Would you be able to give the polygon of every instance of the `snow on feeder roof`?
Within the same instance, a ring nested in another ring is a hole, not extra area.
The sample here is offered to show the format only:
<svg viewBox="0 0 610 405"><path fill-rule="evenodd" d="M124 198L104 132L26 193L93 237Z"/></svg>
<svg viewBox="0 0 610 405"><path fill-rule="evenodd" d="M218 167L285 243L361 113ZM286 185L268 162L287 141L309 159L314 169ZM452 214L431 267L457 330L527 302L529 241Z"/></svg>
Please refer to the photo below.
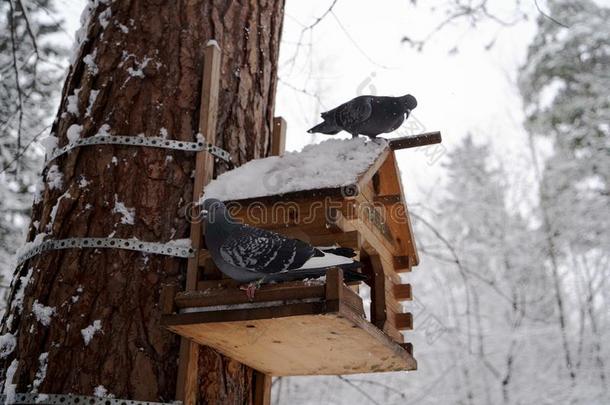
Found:
<svg viewBox="0 0 610 405"><path fill-rule="evenodd" d="M294 192L331 188L338 188L356 183L361 175L377 160L388 147L387 141L380 139L374 142L368 141L362 138L348 140L332 139L306 146L299 152L289 152L280 157L276 156L251 161L238 168L222 174L205 187L205 198L215 198L226 201L269 196Z"/></svg>

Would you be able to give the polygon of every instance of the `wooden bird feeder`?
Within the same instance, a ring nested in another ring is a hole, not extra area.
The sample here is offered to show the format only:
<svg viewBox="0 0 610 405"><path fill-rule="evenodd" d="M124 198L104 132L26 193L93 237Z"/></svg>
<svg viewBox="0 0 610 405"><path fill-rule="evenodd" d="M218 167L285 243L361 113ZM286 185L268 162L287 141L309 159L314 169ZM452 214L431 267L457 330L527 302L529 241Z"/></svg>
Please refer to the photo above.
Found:
<svg viewBox="0 0 610 405"><path fill-rule="evenodd" d="M400 273L408 272L419 263L392 142L376 147L377 152L362 172L354 174L355 182L335 187L295 190L291 192L225 201L234 217L248 224L300 239L318 246L338 245L355 249L369 279L365 282L370 288L370 317L367 321L358 283L345 284L340 269L330 269L325 279L264 285L257 292L253 301L249 300L233 281L223 278L204 249L199 253L198 263L202 270L195 289L191 291L166 293L163 322L168 329L198 344L209 346L267 375L278 376L344 374L410 370L417 369L411 344L404 342L403 332L413 328L412 315L403 309L403 302L412 299L410 284L402 283ZM246 176L249 163L231 172L231 176ZM399 139L399 147L405 147L406 139ZM429 139L438 139L440 134L427 135ZM217 181L231 182L230 178L224 179L222 175ZM266 164L264 159L255 161L256 165ZM273 165L281 169L274 157Z"/></svg>
<svg viewBox="0 0 610 405"><path fill-rule="evenodd" d="M203 243L202 226L196 219L192 222L190 239L196 255L188 261L185 291L179 292L175 285L165 286L161 294L162 326L182 336L176 398L187 404L197 403L199 345L206 345L255 369L254 378L254 404L269 404L271 376L343 374L409 370L416 369L412 345L404 342L403 332L413 328L412 314L404 311L403 302L412 299L411 286L403 282L400 275L418 264L418 257L394 150L441 142L440 133L434 132L396 139L385 143L370 143L359 150L370 158L354 170L348 151L332 157L345 160L345 173L352 181L317 186L314 182L284 191L281 187L294 179L279 177L279 191L259 193L263 186L236 198L220 198L227 202L234 217L254 226L268 229L321 246L336 245L356 249L370 288L370 313L367 320L364 302L358 292L363 291L363 283L344 283L342 271L331 268L324 279L263 285L251 302L234 282L225 278L215 267ZM205 47L200 129L208 142L214 144L220 73L220 49L212 44ZM286 122L281 118L275 118L270 153L274 157L250 162L221 176L215 183L230 175L237 180L245 178L250 166L270 163L283 176L290 171L282 169L282 159L294 159L295 153L278 158L284 153ZM197 152L193 199L196 203L205 187L205 193L214 188L212 178L214 159L208 152ZM332 179L332 174L324 170L311 178ZM356 141L337 141L347 145L363 144ZM233 190L253 189L234 184ZM261 176L270 176L274 170L270 169ZM260 175L251 181L260 181Z"/></svg>

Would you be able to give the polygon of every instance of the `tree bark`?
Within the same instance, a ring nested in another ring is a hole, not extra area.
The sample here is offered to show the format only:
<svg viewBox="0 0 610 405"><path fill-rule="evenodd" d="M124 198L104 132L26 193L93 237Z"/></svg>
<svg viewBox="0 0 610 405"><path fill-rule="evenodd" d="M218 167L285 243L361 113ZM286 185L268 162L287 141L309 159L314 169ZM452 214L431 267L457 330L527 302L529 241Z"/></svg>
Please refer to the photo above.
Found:
<svg viewBox="0 0 610 405"><path fill-rule="evenodd" d="M216 39L222 48L220 99L216 144L229 151L236 163L268 155L272 125L278 56L284 5L284 0L204 1L152 0L126 1L100 1L90 16L86 37L64 85L61 106L52 130L58 137L60 146L67 143L67 131L72 124L82 125L81 137L93 136L102 128L115 135L163 136L193 142L198 127L204 47L209 39ZM16 273L8 311L3 319L2 334L11 333L17 337L17 346L0 360L0 379L5 380L8 366L18 364L13 380L17 392L93 394L100 385L117 398L168 402L175 398L179 338L160 327L159 291L162 284L183 284L186 260L115 249L71 249L45 252L29 260ZM46 169L44 190L41 201L34 205L29 240L46 231L48 240L72 237L135 237L143 241L160 242L189 237L189 225L185 213L192 196L192 173L195 161L192 153L152 148L102 145L77 148L53 162L62 176L60 187ZM201 403L219 404L252 403L252 370L205 348L200 355ZM53 309L48 326L35 315L42 305ZM102 327L86 343L82 330L95 327L97 319ZM42 353L48 353L46 376L39 382ZM20 310L18 291L23 287L26 295ZM30 283L22 282L32 268Z"/></svg>

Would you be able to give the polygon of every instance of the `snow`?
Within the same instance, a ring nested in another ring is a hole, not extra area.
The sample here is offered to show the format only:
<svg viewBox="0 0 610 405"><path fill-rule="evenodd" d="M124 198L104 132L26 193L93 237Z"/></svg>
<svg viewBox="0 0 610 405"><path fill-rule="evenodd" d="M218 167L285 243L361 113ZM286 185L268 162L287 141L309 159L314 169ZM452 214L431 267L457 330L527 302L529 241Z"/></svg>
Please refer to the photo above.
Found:
<svg viewBox="0 0 610 405"><path fill-rule="evenodd" d="M4 358L13 352L16 346L17 341L15 336L11 333L8 332L0 336L0 359Z"/></svg>
<svg viewBox="0 0 610 405"><path fill-rule="evenodd" d="M66 110L67 112L72 114L77 117L81 114L80 113L78 98L81 88L76 88L78 89L75 89L73 94L67 97L67 102Z"/></svg>
<svg viewBox="0 0 610 405"><path fill-rule="evenodd" d="M45 150L45 153L48 155L52 154L52 153L57 147L58 143L58 139L55 135L50 135L40 140L40 144L42 145Z"/></svg>
<svg viewBox="0 0 610 405"><path fill-rule="evenodd" d="M78 186L79 188L83 188L87 187L90 183L91 182L87 180L85 176L81 176L78 182Z"/></svg>
<svg viewBox="0 0 610 405"><path fill-rule="evenodd" d="M12 303L12 307L18 309L17 313L20 314L23 308L24 293L26 288L30 281L33 273L33 268L29 268L25 276L21 276L19 279L19 288L16 292ZM38 241L34 240L38 244L42 243L42 238ZM46 235L42 233L38 235ZM29 243L34 243L33 241Z"/></svg>
<svg viewBox="0 0 610 405"><path fill-rule="evenodd" d="M9 366L6 372L4 383L3 393L5 396L4 400L6 404L10 404L14 402L15 398L15 394L16 386L13 382L14 377L18 367L18 360L14 359Z"/></svg>
<svg viewBox="0 0 610 405"><path fill-rule="evenodd" d="M90 325L87 327L81 330L81 332L85 345L88 346L88 345L96 333L97 333L102 331L102 327L101 320L95 320L92 325Z"/></svg>
<svg viewBox="0 0 610 405"><path fill-rule="evenodd" d="M40 384L45 380L48 364L48 352L40 354L39 359L39 368L36 373L34 381L32 383L32 392L36 393Z"/></svg>
<svg viewBox="0 0 610 405"><path fill-rule="evenodd" d="M102 385L98 385L100 386L95 387L93 395L96 397L99 397L114 398L114 396L113 394L109 394L107 389Z"/></svg>
<svg viewBox="0 0 610 405"><path fill-rule="evenodd" d="M35 316L38 321L44 326L50 326L51 318L55 312L55 307L46 306L40 303L36 300L32 306L32 312Z"/></svg>
<svg viewBox="0 0 610 405"><path fill-rule="evenodd" d="M96 136L110 136L110 126L107 124L103 124L99 129L97 133L96 132Z"/></svg>
<svg viewBox="0 0 610 405"><path fill-rule="evenodd" d="M97 53L97 49L96 49L90 54L88 54L83 58L83 62L87 65L88 69L89 72L93 75L97 75L99 72L99 70L96 63L95 64L95 60Z"/></svg>
<svg viewBox="0 0 610 405"><path fill-rule="evenodd" d="M18 257L22 255L26 252L38 246L42 243L47 234L43 232L38 234L37 234L33 240L29 242L27 242L20 248L19 248L15 254L17 258Z"/></svg>
<svg viewBox="0 0 610 405"><path fill-rule="evenodd" d="M220 50L220 47L217 41L213 39L211 39L207 41L206 46L214 46Z"/></svg>
<svg viewBox="0 0 610 405"><path fill-rule="evenodd" d="M100 24L104 29L108 26L110 17L112 16L112 12L110 7L108 7L99 15L98 20Z"/></svg>
<svg viewBox="0 0 610 405"><path fill-rule="evenodd" d="M143 71L151 60L151 58L147 57L146 57L141 61L143 62L138 62L136 59L134 65L135 63L136 68L128 67L127 71L131 77L145 78L145 75Z"/></svg>
<svg viewBox="0 0 610 405"><path fill-rule="evenodd" d="M66 133L69 143L73 143L77 141L81 136L82 129L83 129L82 125L74 124L72 124L68 129Z"/></svg>
<svg viewBox="0 0 610 405"><path fill-rule="evenodd" d="M49 169L46 175L47 183L50 190L56 189L60 189L63 185L63 174L59 170L58 165L52 165Z"/></svg>
<svg viewBox="0 0 610 405"><path fill-rule="evenodd" d="M387 144L385 140L368 141L363 138L346 140L331 139L317 144L307 146L300 152L290 152L281 157L276 156L251 161L240 167L223 174L206 186L204 198L216 198L222 200L234 200L288 193L291 192L324 188L334 188L354 184L360 175L366 171L386 148Z"/></svg>
<svg viewBox="0 0 610 405"><path fill-rule="evenodd" d="M38 176L37 181L36 179L35 189L33 195L33 204L37 204L41 202L42 201L42 197L44 190L44 182L42 176Z"/></svg>
<svg viewBox="0 0 610 405"><path fill-rule="evenodd" d="M56 216L58 210L62 200L65 198L72 198L72 197L69 192L70 191L67 191L57 199L56 203L52 208L50 213L49 220L47 226L49 230L53 224L54 224Z"/></svg>
<svg viewBox="0 0 610 405"><path fill-rule="evenodd" d="M114 196L115 201L115 205L112 211L114 213L118 213L122 216L121 221L122 224L126 224L133 225L135 221L135 208L130 208L126 207L124 203L119 201L116 193Z"/></svg>
<svg viewBox="0 0 610 405"><path fill-rule="evenodd" d="M92 109L94 105L100 90L96 90L92 89L90 92L89 96L88 105L87 107L85 116L87 117L91 116Z"/></svg>
<svg viewBox="0 0 610 405"><path fill-rule="evenodd" d="M166 244L168 245L177 247L182 248L187 248L187 249L192 247L191 243L191 239L187 238L183 238L181 239L177 239L171 240Z"/></svg>

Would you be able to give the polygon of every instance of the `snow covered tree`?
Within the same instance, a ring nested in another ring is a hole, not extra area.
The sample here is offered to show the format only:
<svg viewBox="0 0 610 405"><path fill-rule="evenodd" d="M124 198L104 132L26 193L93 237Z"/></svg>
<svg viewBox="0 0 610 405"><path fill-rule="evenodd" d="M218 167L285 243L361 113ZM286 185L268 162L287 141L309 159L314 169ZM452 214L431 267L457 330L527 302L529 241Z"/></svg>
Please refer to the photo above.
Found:
<svg viewBox="0 0 610 405"><path fill-rule="evenodd" d="M213 38L223 46L216 143L230 152L235 163L267 155L272 127L277 61L283 13L284 0L212 1L150 1L136 2L97 0L87 3L68 76L64 86L59 112L52 126L52 135L44 143L50 148L67 144L68 140L97 134L157 136L195 142L198 129L204 45ZM162 284L183 284L185 260L124 250L71 249L50 251L32 258L19 268L13 282L8 309L2 324L0 375L6 395L16 392L68 393L169 402L175 398L179 338L160 327L159 295ZM44 171L44 184L41 197L34 205L28 240L55 239L84 236L130 238L159 243L188 237L187 206L192 199L192 174L195 163L193 153L152 148L102 145L78 148L48 164ZM200 395L203 403L250 403L252 396L252 370L209 349L200 351Z"/></svg>
<svg viewBox="0 0 610 405"><path fill-rule="evenodd" d="M609 185L610 175L610 101L608 97L610 53L610 9L587 0L578 2L562 0L550 3L550 11L554 19L538 18L538 32L528 51L527 61L520 73L519 84L526 108L527 119L526 126L530 134L532 153L538 171L541 230L546 241L545 250L554 281L562 336L564 341L565 362L573 383L586 384L597 379L602 386L606 385L607 366L603 360L608 349L603 347L609 332L607 313L608 296L603 293L608 275L609 222L607 212L610 201ZM539 163L538 145L541 141L552 146L548 155ZM578 326L578 335L570 337L571 325ZM578 315L570 313L568 306L579 308ZM568 293L575 288L579 289L576 295ZM594 394L600 390L588 390Z"/></svg>
<svg viewBox="0 0 610 405"><path fill-rule="evenodd" d="M30 2L10 0L0 3L0 195L4 197L0 201L0 276L8 278L13 271L11 258L22 239L24 224L28 221L32 200L33 187L38 176L42 154L36 147L35 141L41 137L49 126L60 88L60 79L65 72L58 64L59 58L64 54L64 50L52 45L52 36L60 30L60 21L51 21L50 17L55 15L54 5L51 0L41 0ZM9 280L0 282L4 286Z"/></svg>

